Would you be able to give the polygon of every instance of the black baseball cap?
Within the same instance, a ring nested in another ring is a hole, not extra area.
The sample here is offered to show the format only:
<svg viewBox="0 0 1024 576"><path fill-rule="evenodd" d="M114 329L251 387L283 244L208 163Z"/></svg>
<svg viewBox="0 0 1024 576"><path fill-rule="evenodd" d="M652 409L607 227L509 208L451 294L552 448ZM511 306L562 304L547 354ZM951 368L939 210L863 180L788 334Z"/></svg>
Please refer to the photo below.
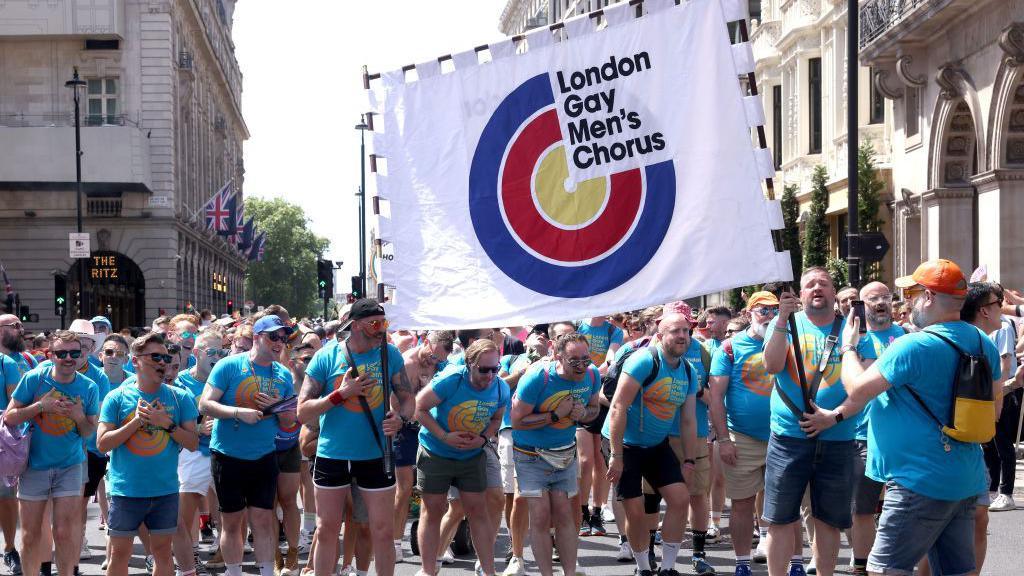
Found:
<svg viewBox="0 0 1024 576"><path fill-rule="evenodd" d="M348 329L353 321L375 316L382 316L386 314L385 310L376 299L369 298L365 298L356 301L352 306L349 312L349 317L343 329Z"/></svg>

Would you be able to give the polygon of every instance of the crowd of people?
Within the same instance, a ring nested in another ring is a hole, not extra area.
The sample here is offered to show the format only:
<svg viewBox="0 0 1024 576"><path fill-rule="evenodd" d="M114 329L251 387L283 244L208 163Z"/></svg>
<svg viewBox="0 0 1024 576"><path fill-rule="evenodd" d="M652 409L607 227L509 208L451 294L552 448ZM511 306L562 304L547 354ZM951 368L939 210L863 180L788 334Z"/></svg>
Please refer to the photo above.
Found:
<svg viewBox="0 0 1024 576"><path fill-rule="evenodd" d="M751 562L765 562L770 576L833 575L845 531L854 574L978 574L984 562L989 511L1011 510L1024 381L1021 294L988 281L969 282L954 262L933 259L891 287L879 282L837 289L826 269L808 268L795 285L772 283L747 296L742 311L716 306L697 313L683 300L617 315L528 326L428 331L390 330L384 307L371 298L356 301L337 322L295 321L276 304L248 317L218 319L188 313L158 318L147 331L115 333L107 318L76 319L68 329L28 338L16 315L0 315L0 370L5 384L2 444L27 450L21 463L17 449L0 451L0 527L4 536L4 562L11 574L72 576L92 553L85 536L88 503L96 498L107 539L103 568L109 576L126 576L136 537L144 544L146 566L154 576L194 576L215 568L241 576L244 553L250 548L261 576L365 576L370 568L386 576L417 547L421 574L433 576L452 559L450 543L466 521L481 576L525 574L527 545L540 574L585 574L578 557L580 538L619 535L618 561L634 563L637 576L677 576L683 563L700 576L716 574L706 556L706 546L723 538L722 511L730 504L728 531L738 576L751 574ZM510 538L504 556L495 549L503 520ZM420 508L406 545L410 503ZM805 541L813 553L805 567Z"/></svg>

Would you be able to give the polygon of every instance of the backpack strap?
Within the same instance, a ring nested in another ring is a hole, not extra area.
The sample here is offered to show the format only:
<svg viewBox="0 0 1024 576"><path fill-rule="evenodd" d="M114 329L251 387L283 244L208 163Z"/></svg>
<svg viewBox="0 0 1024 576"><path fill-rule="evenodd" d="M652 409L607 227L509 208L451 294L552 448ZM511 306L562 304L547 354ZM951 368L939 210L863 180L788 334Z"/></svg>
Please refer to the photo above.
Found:
<svg viewBox="0 0 1024 576"><path fill-rule="evenodd" d="M377 426L365 396L359 394L357 397L373 435L376 443L382 454L384 454L384 446L380 437L380 431L378 431ZM347 338L342 344L347 366L350 369L358 376L358 370L350 350ZM383 371L383 365L382 368L382 376L387 376ZM385 401L389 401L389 397L385 396Z"/></svg>
<svg viewBox="0 0 1024 576"><path fill-rule="evenodd" d="M834 349L838 343L840 330L844 319L840 316L836 315L834 319L830 333L826 338L825 346L815 371L808 393L808 399L815 400L824 372L827 368ZM810 410L810 404L805 402L805 406Z"/></svg>
<svg viewBox="0 0 1024 576"><path fill-rule="evenodd" d="M814 372L810 386L807 384L795 315L790 315L789 322L792 335L792 343L794 354L794 359L799 377L799 381L805 409L801 410L782 388L776 384L775 388L783 402L798 419L802 419L805 412L809 412L811 403L816 397L824 371L827 367L833 351L838 341L838 337L843 319L839 315L835 316L830 333L826 338L825 346Z"/></svg>

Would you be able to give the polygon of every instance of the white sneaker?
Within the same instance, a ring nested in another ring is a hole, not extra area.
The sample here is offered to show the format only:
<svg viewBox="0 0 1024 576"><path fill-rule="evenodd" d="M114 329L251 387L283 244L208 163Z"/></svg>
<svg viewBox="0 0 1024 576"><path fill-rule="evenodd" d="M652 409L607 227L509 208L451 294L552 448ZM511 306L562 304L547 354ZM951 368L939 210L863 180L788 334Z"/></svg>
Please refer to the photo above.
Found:
<svg viewBox="0 0 1024 576"><path fill-rule="evenodd" d="M501 576L525 576L525 563L523 559L518 557L513 556Z"/></svg>
<svg viewBox="0 0 1024 576"><path fill-rule="evenodd" d="M634 555L632 550L628 542L621 542L619 550L616 556L616 561L621 562L628 562L634 560Z"/></svg>
<svg viewBox="0 0 1024 576"><path fill-rule="evenodd" d="M441 556L440 561L443 565L450 565L455 563L455 558L450 546L444 551L446 552Z"/></svg>
<svg viewBox="0 0 1024 576"><path fill-rule="evenodd" d="M767 559L766 538L762 538L758 545L753 552L752 556L752 560L757 563L766 563Z"/></svg>
<svg viewBox="0 0 1024 576"><path fill-rule="evenodd" d="M354 571L351 565L344 565L336 572L336 576L348 576Z"/></svg>
<svg viewBox="0 0 1024 576"><path fill-rule="evenodd" d="M1017 507L1012 497L1005 494L998 494L989 506L989 510L994 512L1015 510Z"/></svg>
<svg viewBox="0 0 1024 576"><path fill-rule="evenodd" d="M83 535L81 552L80 553L80 560L90 559L92 557L92 553L88 546L87 538Z"/></svg>
<svg viewBox="0 0 1024 576"><path fill-rule="evenodd" d="M401 540L394 541L395 555L395 563L403 562L405 556Z"/></svg>
<svg viewBox="0 0 1024 576"><path fill-rule="evenodd" d="M714 524L710 524L706 532L706 543L716 543L721 535L720 530L718 526Z"/></svg>

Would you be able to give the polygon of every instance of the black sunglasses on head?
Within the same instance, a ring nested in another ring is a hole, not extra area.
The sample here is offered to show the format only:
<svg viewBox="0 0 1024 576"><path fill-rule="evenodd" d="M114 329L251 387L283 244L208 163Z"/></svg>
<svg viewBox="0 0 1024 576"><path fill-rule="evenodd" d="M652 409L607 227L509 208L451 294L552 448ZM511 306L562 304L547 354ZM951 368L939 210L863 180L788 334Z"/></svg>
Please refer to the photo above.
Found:
<svg viewBox="0 0 1024 576"><path fill-rule="evenodd" d="M59 359L65 359L69 357L73 359L77 359L81 357L83 351L79 350L59 350L52 353Z"/></svg>

